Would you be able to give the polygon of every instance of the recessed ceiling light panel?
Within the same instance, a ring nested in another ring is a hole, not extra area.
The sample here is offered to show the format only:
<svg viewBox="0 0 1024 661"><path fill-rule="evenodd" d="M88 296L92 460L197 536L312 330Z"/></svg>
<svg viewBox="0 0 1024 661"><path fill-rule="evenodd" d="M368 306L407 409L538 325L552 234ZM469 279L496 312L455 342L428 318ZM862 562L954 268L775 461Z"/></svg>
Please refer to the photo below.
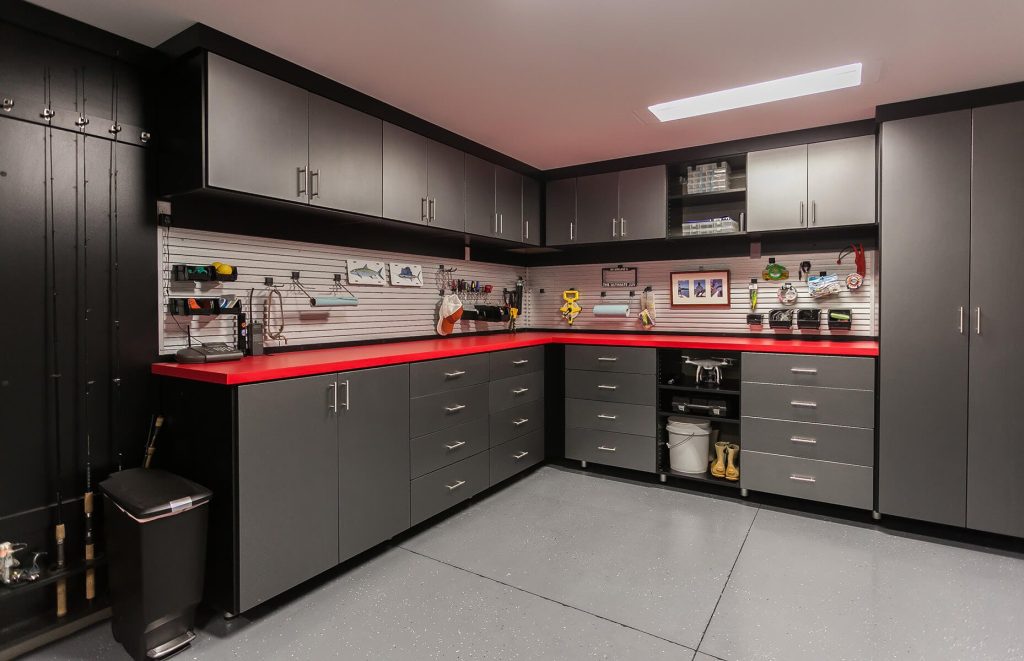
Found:
<svg viewBox="0 0 1024 661"><path fill-rule="evenodd" d="M662 122L675 120L798 97L861 85L861 62L836 67L807 73L657 104L648 108Z"/></svg>

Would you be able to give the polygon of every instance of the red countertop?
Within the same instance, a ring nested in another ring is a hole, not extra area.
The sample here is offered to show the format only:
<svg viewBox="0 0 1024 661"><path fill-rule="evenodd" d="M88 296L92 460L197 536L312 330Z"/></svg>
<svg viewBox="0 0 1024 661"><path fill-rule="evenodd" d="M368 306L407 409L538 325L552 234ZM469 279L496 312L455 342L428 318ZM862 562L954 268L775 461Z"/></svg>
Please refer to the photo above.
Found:
<svg viewBox="0 0 1024 661"><path fill-rule="evenodd" d="M518 333L432 339L291 352L244 358L238 361L208 364L179 364L172 361L152 364L152 374L226 385L235 385L366 368L547 344L570 344L740 351L874 357L879 354L879 343L873 340L849 341L683 335L639 334L616 334L588 332L537 332L525 331Z"/></svg>

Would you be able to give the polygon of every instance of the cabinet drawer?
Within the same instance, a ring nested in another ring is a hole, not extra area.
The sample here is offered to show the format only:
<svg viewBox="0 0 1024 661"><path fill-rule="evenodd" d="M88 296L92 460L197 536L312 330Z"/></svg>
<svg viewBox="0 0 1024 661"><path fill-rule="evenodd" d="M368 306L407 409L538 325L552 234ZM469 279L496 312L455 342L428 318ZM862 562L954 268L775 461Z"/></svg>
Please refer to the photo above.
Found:
<svg viewBox="0 0 1024 661"><path fill-rule="evenodd" d="M489 383L489 404L491 412L496 412L522 404L543 399L544 387L544 372L533 372L521 375L516 375Z"/></svg>
<svg viewBox="0 0 1024 661"><path fill-rule="evenodd" d="M451 390L489 381L489 358L486 353L478 354L437 360L412 363L410 367L410 397L417 397Z"/></svg>
<svg viewBox="0 0 1024 661"><path fill-rule="evenodd" d="M655 374L656 360L656 349L650 348L568 345L565 349L565 365L566 369L645 374Z"/></svg>
<svg viewBox="0 0 1024 661"><path fill-rule="evenodd" d="M489 353L490 361L490 379L496 380L530 372L544 371L544 346L537 346Z"/></svg>
<svg viewBox="0 0 1024 661"><path fill-rule="evenodd" d="M488 412L488 384L480 384L474 386L410 399L410 435L414 437L451 427L474 418L486 416ZM379 395L387 396L386 392Z"/></svg>
<svg viewBox="0 0 1024 661"><path fill-rule="evenodd" d="M490 431L490 445L494 447L509 440L543 428L544 420L544 400L539 400L491 414L489 423Z"/></svg>
<svg viewBox="0 0 1024 661"><path fill-rule="evenodd" d="M869 390L874 390L875 378L875 360L871 358L786 354L744 353L742 357L742 381L753 382Z"/></svg>
<svg viewBox="0 0 1024 661"><path fill-rule="evenodd" d="M569 428L565 432L565 456L569 459L584 461L653 473L656 472L656 454L657 448L655 438L595 430Z"/></svg>
<svg viewBox="0 0 1024 661"><path fill-rule="evenodd" d="M743 449L741 453L740 480L742 488L864 509L873 509L873 468L756 452Z"/></svg>
<svg viewBox="0 0 1024 661"><path fill-rule="evenodd" d="M489 444L488 418L484 416L437 432L411 439L410 444L411 459L410 464L410 477L415 478L471 456L488 448Z"/></svg>
<svg viewBox="0 0 1024 661"><path fill-rule="evenodd" d="M565 370L565 396L569 398L646 405L654 406L656 402L656 389L655 376L651 374L635 374L577 370Z"/></svg>
<svg viewBox="0 0 1024 661"><path fill-rule="evenodd" d="M545 448L543 429L528 434L506 442L489 450L490 474L490 484L494 485L507 479L531 466L543 461Z"/></svg>
<svg viewBox="0 0 1024 661"><path fill-rule="evenodd" d="M604 402L576 399L565 399L566 427L593 429L653 437L656 432L656 410L654 406L646 406L613 402Z"/></svg>
<svg viewBox="0 0 1024 661"><path fill-rule="evenodd" d="M854 427L845 427L812 423L743 417L741 435L744 449L762 452L865 466L874 466L874 430Z"/></svg>
<svg viewBox="0 0 1024 661"><path fill-rule="evenodd" d="M489 486L489 457L487 452L481 452L471 457L413 480L411 484L411 524L415 525L481 492Z"/></svg>
<svg viewBox="0 0 1024 661"><path fill-rule="evenodd" d="M847 390L802 386L794 386L754 383L742 383L742 416L829 424L874 429L874 392L863 390Z"/></svg>

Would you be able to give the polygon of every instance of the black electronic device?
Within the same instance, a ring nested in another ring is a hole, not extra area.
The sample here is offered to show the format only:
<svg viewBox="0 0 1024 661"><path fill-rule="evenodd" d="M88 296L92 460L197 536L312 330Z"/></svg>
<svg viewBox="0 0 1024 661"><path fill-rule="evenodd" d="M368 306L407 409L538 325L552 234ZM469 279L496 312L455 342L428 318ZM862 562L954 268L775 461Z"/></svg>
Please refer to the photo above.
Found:
<svg viewBox="0 0 1024 661"><path fill-rule="evenodd" d="M243 357L243 353L236 348L225 343L210 343L202 345L178 350L175 357L177 362L189 364L220 362L238 360Z"/></svg>
<svg viewBox="0 0 1024 661"><path fill-rule="evenodd" d="M248 327L248 355L260 356L264 354L264 326L262 322L258 321L252 321Z"/></svg>

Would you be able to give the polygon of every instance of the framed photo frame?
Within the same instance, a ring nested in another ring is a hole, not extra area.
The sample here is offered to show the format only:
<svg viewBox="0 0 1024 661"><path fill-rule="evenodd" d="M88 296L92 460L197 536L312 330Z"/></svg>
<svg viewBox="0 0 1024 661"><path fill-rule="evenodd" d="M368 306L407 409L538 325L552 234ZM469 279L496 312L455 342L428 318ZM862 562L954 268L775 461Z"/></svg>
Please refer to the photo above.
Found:
<svg viewBox="0 0 1024 661"><path fill-rule="evenodd" d="M670 273L670 284L671 306L676 307L728 307L730 303L730 274L728 270L714 271L676 272Z"/></svg>

